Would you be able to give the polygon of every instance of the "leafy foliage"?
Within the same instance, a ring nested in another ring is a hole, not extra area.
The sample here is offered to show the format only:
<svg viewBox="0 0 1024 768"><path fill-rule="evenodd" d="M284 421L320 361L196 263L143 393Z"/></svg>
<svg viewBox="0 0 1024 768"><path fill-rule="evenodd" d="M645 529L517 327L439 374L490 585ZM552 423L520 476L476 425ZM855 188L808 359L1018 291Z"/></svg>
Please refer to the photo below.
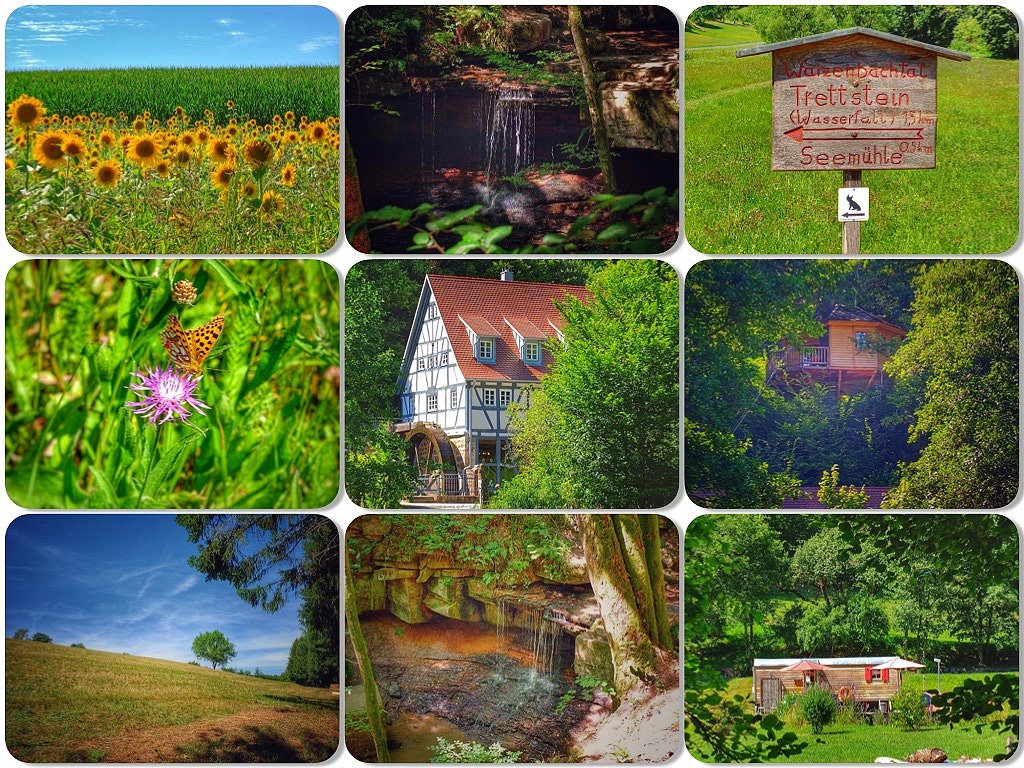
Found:
<svg viewBox="0 0 1024 768"><path fill-rule="evenodd" d="M830 509L862 509L867 501L867 495L862 487L859 491L851 486L839 486L839 465L833 464L830 470L823 472L819 485L818 496L819 501Z"/></svg>
<svg viewBox="0 0 1024 768"><path fill-rule="evenodd" d="M26 628L18 628L15 632L12 639L19 640L27 640L29 637L29 630Z"/></svg>
<svg viewBox="0 0 1024 768"><path fill-rule="evenodd" d="M589 282L595 298L589 305L570 298L563 307L565 344L551 345L554 365L542 385L543 396L513 428L512 450L521 470L492 500L493 506L503 506L513 499L532 508L560 499L559 507L598 508L651 508L667 505L678 492L678 415L678 370L678 282L672 266L655 260L626 260L608 265Z"/></svg>
<svg viewBox="0 0 1024 768"><path fill-rule="evenodd" d="M429 748L435 753L429 761L433 763L514 763L518 761L522 753L508 750L497 742L487 746L477 742L466 742L438 737L436 745Z"/></svg>
<svg viewBox="0 0 1024 768"><path fill-rule="evenodd" d="M33 642L48 643L53 643L53 639L47 634L41 632L37 632L32 635L31 639Z"/></svg>
<svg viewBox="0 0 1024 768"><path fill-rule="evenodd" d="M979 734L986 728L1001 733L1009 733L1013 737L1008 739L1005 753L994 757L998 761L1009 759L1016 749L1019 738L1019 676L1003 675L994 675L981 681L968 680L950 692L933 698L933 704L937 707L939 722L951 724L976 721L980 718L995 718L986 723L976 723L974 727ZM998 717L1002 713L1006 717Z"/></svg>
<svg viewBox="0 0 1024 768"><path fill-rule="evenodd" d="M926 717L925 706L921 699L921 691L916 687L905 682L901 687L898 693L892 698L890 717L890 724L903 730L920 730L925 723Z"/></svg>
<svg viewBox="0 0 1024 768"><path fill-rule="evenodd" d="M834 721L838 712L838 706L834 695L828 689L813 684L805 690L800 699L800 705L801 713L812 729L813 733L819 734Z"/></svg>
<svg viewBox="0 0 1024 768"><path fill-rule="evenodd" d="M219 665L223 666L236 655L235 646L218 629L196 635L192 645L192 652L197 658L209 661L214 669Z"/></svg>
<svg viewBox="0 0 1024 768"><path fill-rule="evenodd" d="M346 232L350 242L367 226L370 232L386 227L412 230L409 251L431 251L444 254L495 253L570 253L574 252L659 253L666 249L658 238L661 228L678 217L678 189L669 195L665 187L657 187L642 194L616 195L602 193L591 196L592 205L589 212L575 219L565 233L550 233L543 236L539 245L524 245L511 249L501 243L513 234L515 226L508 224L493 226L480 223L477 219L484 206L479 204L455 211L439 212L433 203L423 203L412 209L390 206L366 212L348 226ZM593 226L606 215L610 222L597 229Z"/></svg>
<svg viewBox="0 0 1024 768"><path fill-rule="evenodd" d="M888 495L888 505L909 508L999 508L1011 502L1018 490L1019 333L1018 277L1007 263L996 261L952 260L932 265L914 279L913 324L905 342L885 366L904 388L920 394L922 399L909 433L912 440L928 440L917 460L902 467L901 484Z"/></svg>

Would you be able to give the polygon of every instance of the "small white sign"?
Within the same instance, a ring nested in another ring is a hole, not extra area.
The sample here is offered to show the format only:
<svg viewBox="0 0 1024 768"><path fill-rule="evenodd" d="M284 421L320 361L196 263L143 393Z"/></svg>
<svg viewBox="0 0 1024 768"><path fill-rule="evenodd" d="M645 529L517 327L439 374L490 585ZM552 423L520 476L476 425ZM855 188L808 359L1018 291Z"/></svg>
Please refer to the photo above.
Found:
<svg viewBox="0 0 1024 768"><path fill-rule="evenodd" d="M865 187L840 188L838 195L838 218L839 222L854 221L866 221L869 217L869 189Z"/></svg>

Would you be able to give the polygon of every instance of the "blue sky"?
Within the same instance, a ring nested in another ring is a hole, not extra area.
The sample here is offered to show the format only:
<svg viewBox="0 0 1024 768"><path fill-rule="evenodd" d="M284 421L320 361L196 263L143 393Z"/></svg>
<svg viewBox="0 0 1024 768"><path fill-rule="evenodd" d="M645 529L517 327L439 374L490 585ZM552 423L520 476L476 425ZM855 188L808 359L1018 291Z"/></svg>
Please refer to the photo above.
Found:
<svg viewBox="0 0 1024 768"><path fill-rule="evenodd" d="M320 6L233 5L177 6L34 5L17 8L7 19L5 65L7 70L84 68L265 66L282 65L339 65L339 23L332 12Z"/></svg>
<svg viewBox="0 0 1024 768"><path fill-rule="evenodd" d="M292 641L301 634L296 597L274 615L245 604L227 582L205 582L205 577L187 564L188 557L198 551L171 515L34 515L20 516L10 524L6 536L6 636L10 638L19 627L50 635L57 644L82 643L88 648L180 661L195 660L190 648L196 635L219 628L234 644L238 653L228 666L277 674L284 671Z"/></svg>

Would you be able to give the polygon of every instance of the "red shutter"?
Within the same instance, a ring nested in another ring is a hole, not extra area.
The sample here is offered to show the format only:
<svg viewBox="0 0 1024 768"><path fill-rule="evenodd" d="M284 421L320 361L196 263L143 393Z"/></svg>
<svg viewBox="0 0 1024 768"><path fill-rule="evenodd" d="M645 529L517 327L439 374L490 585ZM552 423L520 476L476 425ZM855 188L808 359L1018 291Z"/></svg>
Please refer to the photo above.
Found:
<svg viewBox="0 0 1024 768"><path fill-rule="evenodd" d="M882 670L881 669L882 675L882 680L885 684L889 682L889 670L890 669L886 668Z"/></svg>
<svg viewBox="0 0 1024 768"><path fill-rule="evenodd" d="M871 666L865 666L865 682L870 683L872 679L871 670Z"/></svg>

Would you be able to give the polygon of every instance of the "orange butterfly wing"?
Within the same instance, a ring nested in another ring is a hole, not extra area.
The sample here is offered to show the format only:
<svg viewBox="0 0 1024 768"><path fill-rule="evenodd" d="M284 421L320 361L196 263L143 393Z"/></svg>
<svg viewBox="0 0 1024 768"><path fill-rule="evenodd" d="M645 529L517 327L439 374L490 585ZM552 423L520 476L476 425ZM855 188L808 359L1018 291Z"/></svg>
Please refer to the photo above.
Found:
<svg viewBox="0 0 1024 768"><path fill-rule="evenodd" d="M224 326L224 316L218 316L197 329L187 330L182 327L177 316L171 315L168 320L166 329L161 333L161 340L171 362L182 371L194 375L199 375L202 371L202 365L218 338Z"/></svg>

